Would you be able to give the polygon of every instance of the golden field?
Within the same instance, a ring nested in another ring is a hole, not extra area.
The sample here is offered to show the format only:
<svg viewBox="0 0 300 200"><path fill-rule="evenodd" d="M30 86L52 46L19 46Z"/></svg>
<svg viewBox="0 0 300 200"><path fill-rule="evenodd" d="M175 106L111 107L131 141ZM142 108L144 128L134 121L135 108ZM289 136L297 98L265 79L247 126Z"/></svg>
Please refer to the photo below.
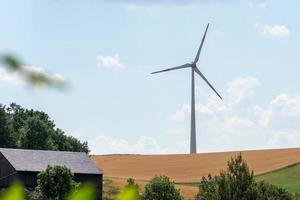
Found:
<svg viewBox="0 0 300 200"><path fill-rule="evenodd" d="M218 152L216 153L182 154L174 155L96 155L92 156L92 159L103 172L105 177L111 179L116 187L120 188L126 184L127 178L133 178L140 184L141 188L155 175L164 175L168 176L177 183L184 183L199 182L202 176L207 176L209 173L213 175L218 174L221 170L226 169L227 161L240 152ZM255 150L247 151L242 151L242 155L247 162L250 168L254 170L255 174L259 174L271 171L296 163L300 162L300 148L292 148L288 149ZM185 199L192 199L198 191L198 187L191 186L177 185Z"/></svg>

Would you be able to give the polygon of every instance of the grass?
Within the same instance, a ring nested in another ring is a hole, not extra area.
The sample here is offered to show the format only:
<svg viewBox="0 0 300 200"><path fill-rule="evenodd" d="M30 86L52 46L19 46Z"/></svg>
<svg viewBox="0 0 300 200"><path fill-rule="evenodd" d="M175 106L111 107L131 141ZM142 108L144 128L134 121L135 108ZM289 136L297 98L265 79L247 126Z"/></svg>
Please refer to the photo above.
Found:
<svg viewBox="0 0 300 200"><path fill-rule="evenodd" d="M255 179L258 181L263 180L269 183L285 189L291 193L293 194L298 193L300 193L300 163L296 163L280 169L267 172L267 173L260 174L255 176ZM115 183L111 183L115 181L116 180L105 179L104 182L104 200L111 200L115 198L119 190L116 186L115 188ZM185 186L190 186L188 187L183 187L181 191L185 191L186 189L190 192L190 188L194 189L199 187L200 179L199 182L189 181L184 181L178 180L180 181L175 181L175 183L178 187ZM147 182L147 181L143 179L137 179L140 185L142 181L143 188L145 183L143 182ZM117 177L116 177L112 177L110 178L117 179ZM119 178L122 179L124 178Z"/></svg>
<svg viewBox="0 0 300 200"><path fill-rule="evenodd" d="M300 193L300 162L296 164L290 165L286 167L276 170L262 174L256 176L255 179L259 181L263 180L269 183L285 189L289 191L291 193ZM182 182L178 182L174 184L181 185L197 187L199 186L199 182L190 182L186 183Z"/></svg>
<svg viewBox="0 0 300 200"><path fill-rule="evenodd" d="M300 163L296 163L298 164L291 165L280 169L256 176L257 181L258 180L263 180L271 184L273 184L280 187L285 189L292 193L299 193L300 191Z"/></svg>

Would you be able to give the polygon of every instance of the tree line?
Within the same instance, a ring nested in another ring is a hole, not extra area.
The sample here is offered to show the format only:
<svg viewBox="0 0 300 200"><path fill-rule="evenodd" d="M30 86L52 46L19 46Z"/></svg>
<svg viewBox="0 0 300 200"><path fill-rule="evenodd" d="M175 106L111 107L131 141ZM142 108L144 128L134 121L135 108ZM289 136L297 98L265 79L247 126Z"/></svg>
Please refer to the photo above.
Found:
<svg viewBox="0 0 300 200"><path fill-rule="evenodd" d="M76 138L71 136L66 135L64 131L56 127L54 121L50 118L48 114L44 112L31 109L26 109L15 103L12 103L8 106L0 104L0 148L16 148L27 149L48 150L67 151L80 152L84 152L89 153L89 150L87 142L82 142Z"/></svg>

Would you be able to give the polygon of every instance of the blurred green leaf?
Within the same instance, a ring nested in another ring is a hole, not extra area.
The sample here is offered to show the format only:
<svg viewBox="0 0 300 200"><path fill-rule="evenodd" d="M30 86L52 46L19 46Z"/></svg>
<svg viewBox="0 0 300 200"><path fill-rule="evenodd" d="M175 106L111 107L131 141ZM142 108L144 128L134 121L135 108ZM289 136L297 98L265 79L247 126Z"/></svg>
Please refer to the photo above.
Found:
<svg viewBox="0 0 300 200"><path fill-rule="evenodd" d="M137 200L141 199L139 197L139 192L137 188L138 187L128 186L130 187L125 187L117 196L116 200Z"/></svg>
<svg viewBox="0 0 300 200"><path fill-rule="evenodd" d="M66 83L62 77L58 77L58 75L54 75L49 73L43 69L41 68L29 67L25 67L20 60L16 57L12 55L7 54L5 55L0 55L0 63L3 63L5 67L12 71L15 71L25 78L24 79L32 86L44 86L51 87L59 89L66 89L68 88Z"/></svg>
<svg viewBox="0 0 300 200"><path fill-rule="evenodd" d="M8 66L11 70L15 70L15 71L20 69L21 67L21 63L15 56L9 55L1 55L0 60L2 60L3 63Z"/></svg>
<svg viewBox="0 0 300 200"><path fill-rule="evenodd" d="M83 184L85 185L81 186L79 190L72 193L67 199L70 200L91 200L96 199L96 191L93 185L89 184Z"/></svg>
<svg viewBox="0 0 300 200"><path fill-rule="evenodd" d="M2 195L0 198L0 200L24 200L25 197L23 187L20 183L15 183L7 189Z"/></svg>

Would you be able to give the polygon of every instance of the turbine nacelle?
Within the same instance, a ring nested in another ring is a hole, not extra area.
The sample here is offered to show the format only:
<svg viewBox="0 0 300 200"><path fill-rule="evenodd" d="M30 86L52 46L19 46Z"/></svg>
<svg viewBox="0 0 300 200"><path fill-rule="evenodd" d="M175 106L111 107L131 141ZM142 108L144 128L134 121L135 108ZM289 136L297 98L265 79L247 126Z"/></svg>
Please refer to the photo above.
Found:
<svg viewBox="0 0 300 200"><path fill-rule="evenodd" d="M191 67L208 85L217 95L221 100L222 98L218 92L215 89L212 85L201 72L197 67L196 63L199 61L199 57L204 43L209 26L209 23L207 26L203 37L199 48L196 55L195 60L191 63L189 63L182 65L170 68L169 68L162 70L153 72L150 74L154 74L164 72L180 69L187 68Z"/></svg>

